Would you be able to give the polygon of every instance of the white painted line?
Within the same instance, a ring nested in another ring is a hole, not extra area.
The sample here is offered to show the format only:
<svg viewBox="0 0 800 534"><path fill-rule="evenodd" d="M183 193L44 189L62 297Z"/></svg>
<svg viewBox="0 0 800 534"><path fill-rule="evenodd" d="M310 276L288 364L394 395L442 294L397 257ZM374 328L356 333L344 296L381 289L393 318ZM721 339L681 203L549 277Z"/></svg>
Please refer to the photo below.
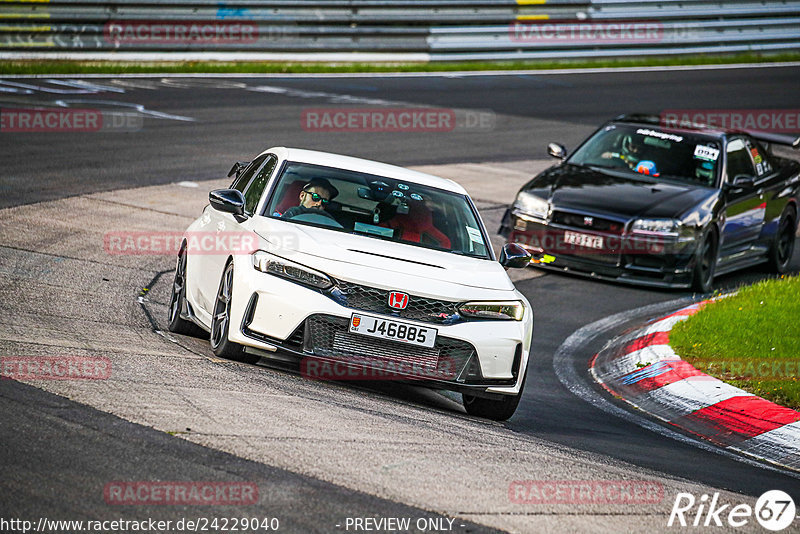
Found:
<svg viewBox="0 0 800 534"><path fill-rule="evenodd" d="M199 186L200 185L196 182L190 181L183 181L176 183L177 186L189 188L198 188Z"/></svg>
<svg viewBox="0 0 800 534"><path fill-rule="evenodd" d="M760 456L784 459L788 462L792 462L796 467L800 467L800 420L761 434L732 447L743 452Z"/></svg>
<svg viewBox="0 0 800 534"><path fill-rule="evenodd" d="M256 52L98 52L43 52L0 52L0 60L73 60L127 62L182 62L186 61L233 62L259 61L280 62L323 62L346 63L377 62L404 63L429 63L431 54L423 53L385 53L351 52L291 53Z"/></svg>
<svg viewBox="0 0 800 534"><path fill-rule="evenodd" d="M776 62L774 63L754 63L711 65L630 67L581 68L571 69L536 69L469 71L407 72L324 73L142 73L116 74L63 74L1 75L0 79L9 78L80 78L84 79L95 78L105 79L112 78L126 79L147 78L304 78L444 78L498 76L533 76L628 73L717 70L780 68L791 67L800 67L800 62ZM56 59L52 54L43 54L28 58L24 58L19 55L7 53L0 53L0 60L39 59ZM69 59L88 59L84 54ZM150 58L149 61L168 61ZM134 62L147 60L128 60Z"/></svg>
<svg viewBox="0 0 800 534"><path fill-rule="evenodd" d="M643 398L662 405L669 411L678 415L687 415L696 411L731 398L741 396L754 396L749 393L712 377L707 376L692 376L655 389L644 394Z"/></svg>
<svg viewBox="0 0 800 534"><path fill-rule="evenodd" d="M661 332L666 332L671 331L674 325L687 319L690 316L683 315L675 316L660 320L652 324L645 329L645 335L650 334Z"/></svg>

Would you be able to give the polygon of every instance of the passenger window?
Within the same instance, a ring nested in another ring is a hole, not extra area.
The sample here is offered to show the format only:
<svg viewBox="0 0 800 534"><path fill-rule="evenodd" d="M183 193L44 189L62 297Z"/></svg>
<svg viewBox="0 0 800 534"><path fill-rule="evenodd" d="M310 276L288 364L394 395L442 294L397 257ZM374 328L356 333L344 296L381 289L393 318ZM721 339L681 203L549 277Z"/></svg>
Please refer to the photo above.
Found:
<svg viewBox="0 0 800 534"><path fill-rule="evenodd" d="M266 186L271 176L277 162L277 158L272 155L268 155L269 159L264 165L258 173L256 177L249 185L244 193L245 201L245 213L249 215L253 214Z"/></svg>
<svg viewBox="0 0 800 534"><path fill-rule="evenodd" d="M727 173L728 181L732 182L736 176L743 175L755 177L756 173L749 151L743 139L735 139L730 141L727 147Z"/></svg>
<svg viewBox="0 0 800 534"><path fill-rule="evenodd" d="M269 155L263 155L252 161L247 167L233 182L230 189L235 189L243 193L247 185L255 172Z"/></svg>

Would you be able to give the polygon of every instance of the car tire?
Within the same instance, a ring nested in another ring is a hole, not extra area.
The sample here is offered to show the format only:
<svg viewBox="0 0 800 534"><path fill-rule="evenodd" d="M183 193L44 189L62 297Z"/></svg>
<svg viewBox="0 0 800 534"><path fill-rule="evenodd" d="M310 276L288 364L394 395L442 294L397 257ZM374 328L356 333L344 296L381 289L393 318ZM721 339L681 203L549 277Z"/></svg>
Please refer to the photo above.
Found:
<svg viewBox="0 0 800 534"><path fill-rule="evenodd" d="M187 283L186 270L187 258L185 249L183 248L179 251L168 311L168 330L174 333L196 337L205 337L206 333L197 325L191 321L181 318L181 312L186 308L186 287Z"/></svg>
<svg viewBox="0 0 800 534"><path fill-rule="evenodd" d="M713 286L714 273L717 259L717 240L716 233L712 230L707 230L703 235L703 237L698 247L692 277L692 289L699 293L707 293L711 291Z"/></svg>
<svg viewBox="0 0 800 534"><path fill-rule="evenodd" d="M212 316L210 341L213 352L216 356L246 363L254 363L260 360L258 356L246 353L243 346L229 340L231 307L233 292L233 284L234 266L232 261L225 266L215 300Z"/></svg>
<svg viewBox="0 0 800 534"><path fill-rule="evenodd" d="M795 241L795 235L797 227L796 213L793 207L789 206L785 210L780 219L777 232L768 254L768 261L767 265L770 272L781 274L786 272L793 256Z"/></svg>
<svg viewBox="0 0 800 534"><path fill-rule="evenodd" d="M466 394L462 394L462 402L468 414L472 416L484 418L496 421L504 421L510 418L515 412L522 397L527 376L524 377L518 394L505 396L501 399L489 399Z"/></svg>

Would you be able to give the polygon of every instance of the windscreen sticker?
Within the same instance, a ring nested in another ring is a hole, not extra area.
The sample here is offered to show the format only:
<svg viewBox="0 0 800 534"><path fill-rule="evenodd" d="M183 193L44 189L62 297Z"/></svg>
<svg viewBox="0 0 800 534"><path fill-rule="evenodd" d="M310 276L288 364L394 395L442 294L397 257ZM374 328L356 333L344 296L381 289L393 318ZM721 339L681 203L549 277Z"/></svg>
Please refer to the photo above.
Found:
<svg viewBox="0 0 800 534"><path fill-rule="evenodd" d="M764 174L764 170L761 162L757 162L756 165L758 175L760 175Z"/></svg>
<svg viewBox="0 0 800 534"><path fill-rule="evenodd" d="M683 141L683 137L678 135L670 134L649 129L639 129L635 132L638 134L656 137L660 139L673 141L675 142L679 142Z"/></svg>
<svg viewBox="0 0 800 534"><path fill-rule="evenodd" d="M480 230L466 225L466 229L471 241L481 244L483 244L483 239Z"/></svg>
<svg viewBox="0 0 800 534"><path fill-rule="evenodd" d="M697 145L694 152L694 157L701 159L715 161L718 159L720 151L717 149L709 146L703 145Z"/></svg>

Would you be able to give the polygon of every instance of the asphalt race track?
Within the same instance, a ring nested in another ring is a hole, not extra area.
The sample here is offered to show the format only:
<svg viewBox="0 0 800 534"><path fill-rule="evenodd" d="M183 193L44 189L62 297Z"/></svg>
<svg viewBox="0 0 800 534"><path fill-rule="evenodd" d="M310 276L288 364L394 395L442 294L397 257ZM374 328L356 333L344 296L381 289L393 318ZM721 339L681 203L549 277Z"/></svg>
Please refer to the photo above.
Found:
<svg viewBox="0 0 800 534"><path fill-rule="evenodd" d="M452 395L383 384L350 385L309 382L285 365L243 365L216 359L204 340L163 334L174 258L114 256L103 249L102 233L109 229L181 230L198 214L210 185L219 186L231 165L273 145L294 146L343 153L453 175L472 172L467 186L493 231L505 204L528 174L544 166L546 143L557 140L572 148L604 120L625 112L658 112L677 109L798 109L798 67L769 67L570 74L532 74L499 76L295 77L0 79L0 109L54 106L103 111L120 122L87 132L0 132L0 355L103 355L113 362L112 380L87 384L0 381L1 517L79 519L222 517L242 516L243 508L234 506L119 506L103 500L103 487L112 481L253 481L259 485L259 502L245 509L246 516L279 517L283 532L346 532L347 517L386 517L455 518L452 531L671 531L666 522L677 492L720 494L723 502L752 504L765 490L782 489L800 503L800 476L717 453L687 436L679 441L641 427L642 413L622 420L586 401L586 392L624 408L592 383L586 365L608 339L637 322L692 300L692 293L639 288L529 270L516 281L536 309L534 342L525 395L515 416L504 425L468 418ZM644 504L530 504L510 502L509 484L516 480L649 480L664 488L660 501ZM451 110L458 122L452 131L391 133L315 131L302 119L309 111L344 107L412 107ZM647 306L646 312L632 313L564 350L562 344L576 331L603 318ZM757 268L718 278L714 288L732 288L767 276ZM800 271L800 245L791 268Z"/></svg>

